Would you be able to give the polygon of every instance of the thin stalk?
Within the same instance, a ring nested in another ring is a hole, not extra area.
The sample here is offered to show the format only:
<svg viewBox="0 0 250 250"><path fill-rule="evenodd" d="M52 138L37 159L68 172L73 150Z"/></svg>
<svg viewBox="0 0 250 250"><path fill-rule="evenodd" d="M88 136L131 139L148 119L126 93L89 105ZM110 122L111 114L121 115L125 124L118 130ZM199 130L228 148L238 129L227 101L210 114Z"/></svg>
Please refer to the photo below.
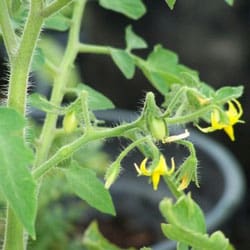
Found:
<svg viewBox="0 0 250 250"><path fill-rule="evenodd" d="M187 123L196 119L202 115L206 113L212 109L214 108L218 108L214 105L208 105L192 113L185 115L177 117L165 118L166 123L169 124L176 124Z"/></svg>
<svg viewBox="0 0 250 250"><path fill-rule="evenodd" d="M163 178L168 187L170 191L177 200L183 195L183 192L178 190L178 188L177 188L175 183L171 180L171 177L165 175L164 177L163 175Z"/></svg>
<svg viewBox="0 0 250 250"><path fill-rule="evenodd" d="M187 87L183 87L179 89L176 93L174 97L173 99L172 97L172 100L169 104L167 108L162 116L163 117L167 117L170 113L171 115L171 111L179 100L180 100L181 96L186 93L187 89Z"/></svg>
<svg viewBox="0 0 250 250"><path fill-rule="evenodd" d="M64 146L57 151L52 157L35 169L34 169L32 173L35 179L38 179L43 175L49 170L65 159L66 159L72 155L75 151L79 150L81 146L92 141L99 140L112 137L120 136L124 133L131 129L133 129L138 126L138 123L140 123L140 118L132 123L127 124L118 126L119 127L104 129L99 131L97 130L93 131L89 131L89 133L86 133L76 140L71 143Z"/></svg>
<svg viewBox="0 0 250 250"><path fill-rule="evenodd" d="M86 129L86 133L87 132L92 128L91 124L90 115L89 117L88 102L88 92L84 91L81 93L80 94L80 98L81 102L82 112L83 117Z"/></svg>
<svg viewBox="0 0 250 250"><path fill-rule="evenodd" d="M43 9L42 13L41 13L43 17L48 17L54 14L59 11L63 8L69 4L73 2L73 0L56 0L53 2L45 8Z"/></svg>
<svg viewBox="0 0 250 250"><path fill-rule="evenodd" d="M78 52L83 53L89 53L100 54L104 54L109 55L110 53L110 48L107 46L97 45L93 45L81 43L79 43L78 46Z"/></svg>
<svg viewBox="0 0 250 250"><path fill-rule="evenodd" d="M8 57L11 64L13 57L18 45L17 40L16 33L15 35L14 29L12 25L11 20L9 13L7 4L5 0L0 0L0 25L4 42Z"/></svg>
<svg viewBox="0 0 250 250"><path fill-rule="evenodd" d="M74 63L75 58L76 58L79 40L79 34L81 25L81 21L86 2L86 0L83 0L74 2L73 16L73 20L72 24L70 28L68 42L65 53L59 68L59 72L56 77L54 83L50 102L54 105L60 106L62 99L63 99L64 91L66 87L67 80L69 76L70 70ZM39 143L37 150L36 158L34 166L35 168L45 161L47 157L53 140L53 136L51 136L56 127L57 118L57 114L48 113L46 117L45 121L40 138Z"/></svg>

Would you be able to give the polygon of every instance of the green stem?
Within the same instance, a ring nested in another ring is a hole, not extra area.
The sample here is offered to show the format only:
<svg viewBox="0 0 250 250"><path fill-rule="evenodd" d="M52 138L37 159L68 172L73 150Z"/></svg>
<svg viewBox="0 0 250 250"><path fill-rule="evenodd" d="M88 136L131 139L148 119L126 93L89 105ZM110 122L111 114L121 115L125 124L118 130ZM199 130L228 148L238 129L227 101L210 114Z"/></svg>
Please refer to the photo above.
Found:
<svg viewBox="0 0 250 250"><path fill-rule="evenodd" d="M13 28L10 17L7 4L5 0L0 0L0 25L4 42L5 46L8 56L10 62L12 61L14 54L17 48L17 42L16 35Z"/></svg>
<svg viewBox="0 0 250 250"><path fill-rule="evenodd" d="M110 128L98 131L98 130L88 132L83 135L78 139L69 144L66 145L61 148L48 160L39 166L38 168L34 169L33 174L34 178L37 179L41 177L43 175L49 170L65 159L66 159L72 155L75 151L79 150L81 146L92 141L104 139L112 137L120 136L127 131L136 127L137 127L140 120L136 120L135 122L119 126L114 128Z"/></svg>
<svg viewBox="0 0 250 250"><path fill-rule="evenodd" d="M109 55L110 53L110 48L107 46L97 45L93 45L81 43L79 43L78 46L78 52L83 53L89 53L100 54L104 54Z"/></svg>
<svg viewBox="0 0 250 250"><path fill-rule="evenodd" d="M119 174L121 171L121 161L126 157L128 153L136 147L137 147L142 143L150 139L148 138L150 137L143 137L139 139L138 139L130 144L124 149L122 151L116 159L110 166L106 172L105 179L105 186L108 190L110 187L115 181L119 175Z"/></svg>
<svg viewBox="0 0 250 250"><path fill-rule="evenodd" d="M216 108L216 106L212 104L210 105L208 105L192 113L185 115L177 117L165 118L166 123L169 124L174 124L189 123L187 122L193 121L198 118L212 109Z"/></svg>
<svg viewBox="0 0 250 250"><path fill-rule="evenodd" d="M88 92L84 91L80 93L80 98L81 102L82 112L83 117L86 128L86 132L87 132L92 128L91 124L90 115L89 117L88 102Z"/></svg>
<svg viewBox="0 0 250 250"><path fill-rule="evenodd" d="M139 139L138 139L130 144L124 149L123 150L119 155L116 160L116 162L120 164L122 160L126 157L129 152L142 143L146 141L149 141L149 137L143 137Z"/></svg>
<svg viewBox="0 0 250 250"><path fill-rule="evenodd" d="M177 186L176 185L171 179L171 177L167 176L163 176L163 178L169 189L172 194L173 194L176 199L180 198L183 194L183 192L178 190Z"/></svg>
<svg viewBox="0 0 250 250"><path fill-rule="evenodd" d="M24 115L26 107L26 95L28 83L29 73L30 72L32 59L37 42L41 29L43 19L40 15L40 11L42 7L41 0L34 0L36 1L31 1L31 5L29 15L26 24L24 28L23 35L16 55L12 62L12 65L10 74L8 96L8 106L14 108L20 113Z"/></svg>
<svg viewBox="0 0 250 250"><path fill-rule="evenodd" d="M190 155L191 155L196 158L196 151L194 146L192 142L185 140L180 140L175 142L177 143L184 146L189 149Z"/></svg>
<svg viewBox="0 0 250 250"><path fill-rule="evenodd" d="M12 108L16 110L25 117L26 107L26 94L28 83L28 79L31 66L31 63L35 48L40 32L43 21L43 19L39 14L42 7L42 1L38 0L33 0L35 1L31 1L30 11L28 16L17 52L13 58L11 64L11 69L9 83L8 96L7 105ZM7 217L5 234L4 245L3 250L25 250L24 236L24 232L23 228L18 219L14 213L9 205L7 207Z"/></svg>
<svg viewBox="0 0 250 250"><path fill-rule="evenodd" d="M74 3L73 15L72 19L74 20L70 28L68 42L65 53L60 66L59 71L55 79L54 83L50 102L54 105L60 106L62 100L64 95L64 91L66 87L67 80L69 76L70 70L73 66L75 58L76 58L79 40L79 36L82 17L86 2L86 0L81 0ZM44 125L41 134L37 151L36 158L34 166L35 168L46 160L54 137L50 135L55 130L58 114L48 113L46 117Z"/></svg>
<svg viewBox="0 0 250 250"><path fill-rule="evenodd" d="M167 108L162 116L163 117L165 117L169 115L170 113L171 115L171 110L173 109L177 102L179 102L182 95L186 93L187 89L186 85L185 87L181 87L175 94L175 95L172 99L172 100L169 104Z"/></svg>
<svg viewBox="0 0 250 250"><path fill-rule="evenodd" d="M54 14L59 11L66 6L73 2L73 0L56 0L53 2L45 8L43 9L42 13L41 13L43 17L48 17Z"/></svg>

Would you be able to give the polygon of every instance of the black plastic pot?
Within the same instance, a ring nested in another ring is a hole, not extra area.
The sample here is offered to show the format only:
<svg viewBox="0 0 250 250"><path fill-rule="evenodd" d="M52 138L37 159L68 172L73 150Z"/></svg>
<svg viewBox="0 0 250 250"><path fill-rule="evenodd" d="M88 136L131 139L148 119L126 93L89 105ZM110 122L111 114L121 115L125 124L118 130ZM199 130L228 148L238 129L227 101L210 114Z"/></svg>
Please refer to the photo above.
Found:
<svg viewBox="0 0 250 250"><path fill-rule="evenodd" d="M190 129L190 139L196 147L199 164L200 188L191 185L192 197L199 203L205 213L208 232L216 229L232 215L239 205L243 197L245 189L245 180L239 164L232 154L220 144L211 139L207 136ZM160 223L165 222L161 216L158 207L159 203L162 198L171 196L164 183L160 183L158 191L153 191L151 185L146 177L138 177L132 163L140 163L143 156L135 149L122 163L124 170L116 183L111 190L117 211L116 224L125 223L127 228L131 228L135 237L140 234L140 229L148 238L145 243L145 245L151 244L154 250L167 250L174 249L175 244L165 239L162 234L160 228ZM121 110L96 112L97 117L111 123L117 124L118 122L134 120L138 115L132 112ZM160 146L167 160L174 155L177 166L188 153L184 148L174 146L174 144ZM119 139L108 141L105 147L106 151L115 157L120 151L126 142ZM126 248L130 244L124 236L119 243ZM107 222L114 219L104 216L99 220ZM114 239L119 236L113 235Z"/></svg>

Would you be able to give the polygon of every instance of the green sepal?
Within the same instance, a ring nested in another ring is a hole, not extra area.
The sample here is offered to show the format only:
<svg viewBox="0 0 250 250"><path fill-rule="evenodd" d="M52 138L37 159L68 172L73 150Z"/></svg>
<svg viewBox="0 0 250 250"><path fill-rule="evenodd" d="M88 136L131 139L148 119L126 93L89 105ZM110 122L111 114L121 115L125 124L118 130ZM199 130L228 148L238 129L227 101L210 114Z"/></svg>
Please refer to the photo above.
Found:
<svg viewBox="0 0 250 250"><path fill-rule="evenodd" d="M119 161L114 161L108 168L105 174L105 188L110 188L110 187L116 180L118 178L121 171L121 166Z"/></svg>

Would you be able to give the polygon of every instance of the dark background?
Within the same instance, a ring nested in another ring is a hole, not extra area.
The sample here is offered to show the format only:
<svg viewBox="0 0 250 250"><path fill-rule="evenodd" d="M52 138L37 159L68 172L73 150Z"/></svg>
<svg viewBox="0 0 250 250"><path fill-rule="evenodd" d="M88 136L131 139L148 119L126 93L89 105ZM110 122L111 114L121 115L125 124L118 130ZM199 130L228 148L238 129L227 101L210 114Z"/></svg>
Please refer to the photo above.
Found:
<svg viewBox="0 0 250 250"><path fill-rule="evenodd" d="M216 88L226 85L236 86L242 84L246 87L244 95L240 100L244 109L243 119L247 123L235 125L236 142L232 142L221 130L209 135L223 144L234 154L241 164L247 179L247 191L241 206L232 217L220 227L231 240L238 250L250 250L249 236L250 232L250 202L248 194L250 173L249 169L250 161L249 155L250 151L249 128L250 100L249 84L250 80L250 1L237 1L233 7L229 7L223 0L217 0L203 1L199 0L177 1L174 11L169 11L164 0L145 0L149 12L138 21L131 21L121 15L102 9L94 2L90 3L87 8L88 15L84 22L86 32L84 36L86 42L124 47L124 28L131 23L135 32L145 38L150 48L141 54L146 55L153 48L154 44L160 43L165 47L178 53L181 63L199 71L201 79ZM149 90L155 91L138 70L133 80L127 81L113 63L110 58L98 55L83 55L79 59L82 74L85 82L102 92L113 100L117 107L134 110L140 108L145 92Z"/></svg>
<svg viewBox="0 0 250 250"><path fill-rule="evenodd" d="M164 0L144 0L149 12L138 21L130 20L119 14L100 8L96 1L92 1L87 5L86 14L83 24L84 32L81 37L85 42L124 47L124 29L128 24L132 24L134 31L143 37L148 43L150 49L142 51L141 56L146 56L156 43L160 43L165 47L178 53L181 63L199 71L201 79L216 88L226 85L236 86L243 84L245 88L245 94L240 100L243 106L245 124L239 124L235 126L236 140L233 144L221 130L209 135L228 147L237 158L241 164L247 180L247 191L241 206L236 212L231 219L220 227L232 241L236 248L242 250L250 250L250 244L249 238L250 232L250 201L248 197L250 173L249 169L250 161L249 119L250 111L250 92L249 87L250 77L249 73L250 69L250 0L238 0L233 7L229 7L223 0L178 0L173 12L169 10ZM81 55L78 59L79 66L84 82L102 92L112 100L120 108L134 110L140 108L146 91L152 90L156 92L138 70L132 80L127 81L113 63L110 58L102 55ZM2 57L1 62L1 71L8 72L6 65ZM3 76L0 80L5 86L5 80ZM162 97L158 96L159 102Z"/></svg>

